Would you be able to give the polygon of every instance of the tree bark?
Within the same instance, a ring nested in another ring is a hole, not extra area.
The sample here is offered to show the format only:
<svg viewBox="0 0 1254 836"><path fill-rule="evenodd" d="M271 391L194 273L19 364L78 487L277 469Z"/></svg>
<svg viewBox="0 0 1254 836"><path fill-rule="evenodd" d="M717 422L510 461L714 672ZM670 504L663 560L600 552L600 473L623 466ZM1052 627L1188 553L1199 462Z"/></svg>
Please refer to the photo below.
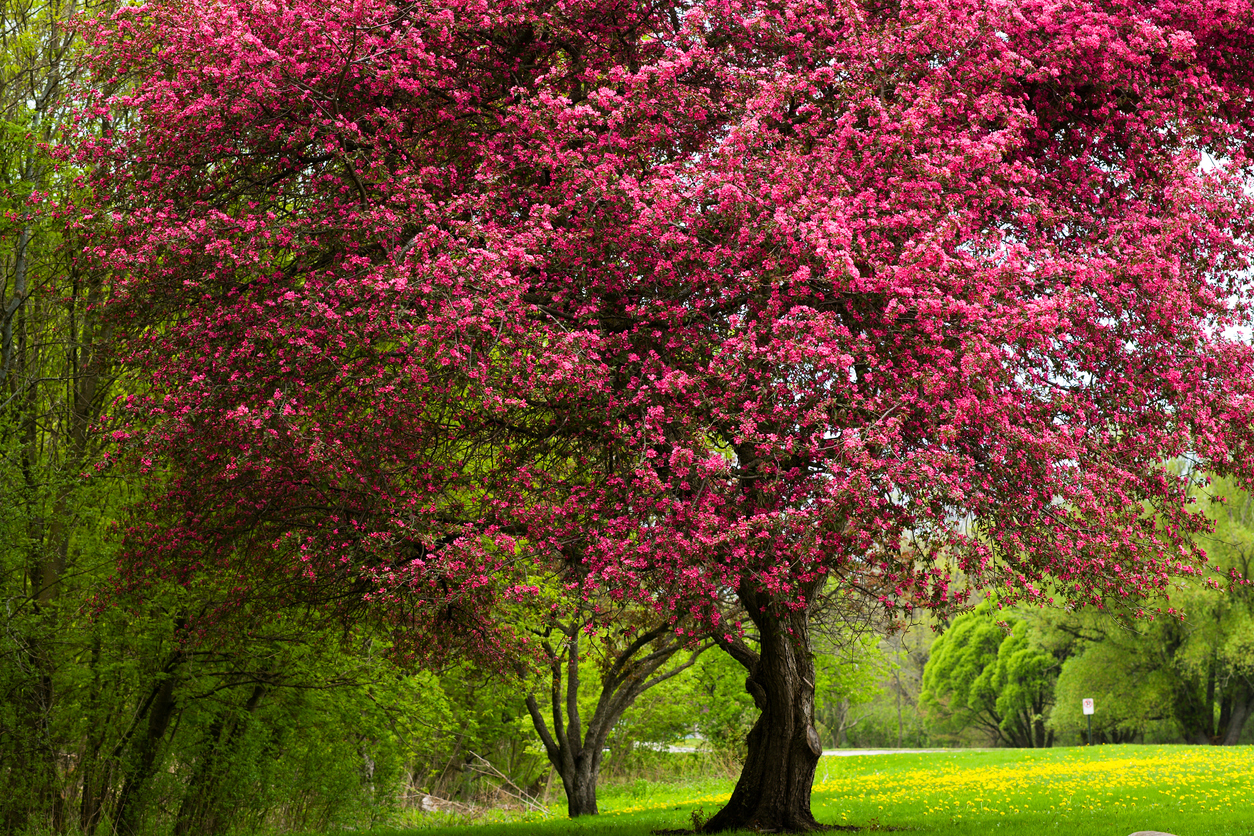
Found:
<svg viewBox="0 0 1254 836"><path fill-rule="evenodd" d="M815 669L811 652L808 609L777 615L768 596L742 586L739 596L760 634L760 651L756 654L740 642L723 647L747 668L746 690L751 694L761 714L747 738L747 756L739 779L728 804L705 824L704 833L743 829L764 832L780 831L799 832L827 829L814 818L809 804L815 769L823 750L814 723Z"/></svg>
<svg viewBox="0 0 1254 836"><path fill-rule="evenodd" d="M894 670L894 677L895 681L897 725L897 730L896 747L900 749L902 746L902 708L901 702L902 698L902 688L899 675L899 670Z"/></svg>
<svg viewBox="0 0 1254 836"><path fill-rule="evenodd" d="M549 628L558 630L566 639L558 649L549 644L547 632L542 643L550 666L551 733L534 695L527 695L526 705L550 762L561 778L568 800L568 814L571 818L598 814L596 786L605 746L610 733L623 714L643 692L690 667L709 645L697 646L682 663L663 673L657 673L687 643L672 631L668 623L659 624L639 635L618 653L601 677L601 691L595 711L584 729L578 705L580 684L580 636L586 623L576 620L564 625L555 623Z"/></svg>
<svg viewBox="0 0 1254 836"><path fill-rule="evenodd" d="M1174 696L1173 713L1181 728L1182 736L1189 743L1205 745L1213 742L1212 734L1214 721L1212 704L1203 700L1203 692L1200 684L1186 678L1176 684Z"/></svg>
<svg viewBox="0 0 1254 836"><path fill-rule="evenodd" d="M1229 709L1227 718L1221 729L1222 735L1218 742L1222 745L1236 745L1240 738L1244 727L1254 706L1254 695L1249 688L1242 685L1237 685L1226 701Z"/></svg>
<svg viewBox="0 0 1254 836"><path fill-rule="evenodd" d="M145 732L135 740L130 760L126 767L113 816L114 832L122 836L132 836L140 831L142 807L141 796L157 770L159 749L177 706L175 695L175 671L182 661L182 652L175 650L158 676L144 707L147 721Z"/></svg>
<svg viewBox="0 0 1254 836"><path fill-rule="evenodd" d="M600 752L592 753L585 748L578 759L574 770L568 776L562 775L563 784L568 800L568 817L573 818L586 815L595 815L599 813L597 802L596 789L601 758Z"/></svg>
<svg viewBox="0 0 1254 836"><path fill-rule="evenodd" d="M553 729L550 733L533 695L527 696L526 703L534 725L551 763L561 778L568 802L568 816L572 818L598 814L596 795L596 782L601 759L601 749L592 738L596 736L596 719L590 724L588 742L582 739L578 699L580 683L579 635L581 625L576 623L560 629L567 636L562 650L556 652L546 640L544 645L551 667L551 696ZM566 667L565 700L563 700L563 661Z"/></svg>

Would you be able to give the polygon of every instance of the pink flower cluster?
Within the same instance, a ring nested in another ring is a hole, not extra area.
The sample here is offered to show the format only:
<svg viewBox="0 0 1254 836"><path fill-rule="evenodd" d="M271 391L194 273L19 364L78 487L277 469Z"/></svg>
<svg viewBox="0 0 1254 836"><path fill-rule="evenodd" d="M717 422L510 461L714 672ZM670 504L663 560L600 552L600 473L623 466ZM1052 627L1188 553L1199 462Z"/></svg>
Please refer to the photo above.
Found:
<svg viewBox="0 0 1254 836"><path fill-rule="evenodd" d="M1254 352L1235 333L1248 326L1254 17L1249 0L1002 0L637 2L633 0L436 0L420 4L363 0L157 0L124 8L91 30L96 78L123 92L87 101L80 149L111 227L91 253L121 278L117 315L130 357L149 377L136 448L168 469L168 490L129 542L131 568L183 578L208 570L238 574L242 589L385 610L430 653L504 646L493 605L528 593L539 574L715 619L718 596L745 588L795 610L830 577L907 606L948 606L970 585L997 587L1002 598L1145 599L1199 564L1189 497L1209 473L1253 474Z"/></svg>

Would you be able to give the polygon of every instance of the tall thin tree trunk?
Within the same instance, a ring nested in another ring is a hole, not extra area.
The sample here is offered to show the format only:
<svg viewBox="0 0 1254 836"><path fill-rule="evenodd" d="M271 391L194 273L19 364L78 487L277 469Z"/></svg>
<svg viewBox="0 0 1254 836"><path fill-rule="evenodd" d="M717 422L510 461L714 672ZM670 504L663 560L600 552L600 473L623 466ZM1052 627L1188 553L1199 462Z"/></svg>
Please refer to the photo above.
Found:
<svg viewBox="0 0 1254 836"><path fill-rule="evenodd" d="M265 685L259 683L254 686L239 715L230 719L225 711L214 719L207 735L208 745L197 761L191 777L188 781L176 818L174 829L175 836L189 836L194 833L214 834L229 824L229 811L223 809L217 785L225 769L229 767L237 748L237 742L244 734L266 690Z"/></svg>
<svg viewBox="0 0 1254 836"><path fill-rule="evenodd" d="M902 692L899 671L894 671L894 675L896 687L897 738L896 739L896 746L898 749L902 748Z"/></svg>
<svg viewBox="0 0 1254 836"><path fill-rule="evenodd" d="M176 678L174 673L182 660L181 653L176 650L153 687L153 692L147 706L147 723L144 733L135 740L124 775L116 806L113 812L114 831L121 836L131 836L139 832L143 805L142 797L156 772L160 747L176 708L175 693Z"/></svg>
<svg viewBox="0 0 1254 836"><path fill-rule="evenodd" d="M79 827L84 834L93 834L99 821L108 784L108 777L112 770L112 760L101 757L104 741L103 724L94 724L87 736L82 756L79 814ZM89 668L92 674L85 704L87 717L96 717L100 711L101 695L100 671L101 667L102 642L99 630L93 636Z"/></svg>
<svg viewBox="0 0 1254 836"><path fill-rule="evenodd" d="M553 728L551 735L533 695L526 698L527 707L551 763L561 778L567 798L569 818L598 814L596 783L601 757L600 746L593 740L595 721L589 726L589 741L584 741L578 699L581 681L580 670L580 624L574 623L560 630L566 636L562 651L555 651L546 639L544 643L551 669L551 685L550 694Z"/></svg>

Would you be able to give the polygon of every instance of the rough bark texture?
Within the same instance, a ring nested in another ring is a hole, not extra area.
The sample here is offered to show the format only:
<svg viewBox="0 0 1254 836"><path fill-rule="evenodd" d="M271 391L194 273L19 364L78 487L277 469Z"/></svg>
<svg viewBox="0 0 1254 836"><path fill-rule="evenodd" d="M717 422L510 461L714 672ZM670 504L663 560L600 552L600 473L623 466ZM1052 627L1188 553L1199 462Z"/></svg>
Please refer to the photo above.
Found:
<svg viewBox="0 0 1254 836"><path fill-rule="evenodd" d="M585 747L582 756L576 759L575 769L568 775L561 775L568 800L568 815L572 818L585 815L595 815L599 813L596 794L596 785L601 758L598 753L589 753Z"/></svg>
<svg viewBox="0 0 1254 836"><path fill-rule="evenodd" d="M815 671L810 644L809 613L806 609L780 616L771 612L768 596L743 588L738 594L760 634L760 651L756 654L740 643L725 648L750 671L745 685L762 714L747 737L747 754L742 773L727 805L705 824L705 833L744 829L763 831L806 831L827 829L814 818L810 808L810 796L815 770L823 749L814 724L814 693Z"/></svg>

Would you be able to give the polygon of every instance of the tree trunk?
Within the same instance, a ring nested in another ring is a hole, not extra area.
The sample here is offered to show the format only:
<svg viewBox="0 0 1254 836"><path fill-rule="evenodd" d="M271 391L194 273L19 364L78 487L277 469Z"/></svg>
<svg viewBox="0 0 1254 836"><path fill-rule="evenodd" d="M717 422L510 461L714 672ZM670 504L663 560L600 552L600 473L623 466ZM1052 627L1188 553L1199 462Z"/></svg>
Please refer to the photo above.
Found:
<svg viewBox="0 0 1254 836"><path fill-rule="evenodd" d="M597 802L596 789L600 758L589 757L594 754L585 749L569 776L563 775L562 778L568 801L568 817L573 818L586 815L595 815L599 813Z"/></svg>
<svg viewBox="0 0 1254 836"><path fill-rule="evenodd" d="M195 833L212 834L226 829L222 824L229 821L229 811L223 809L217 786L224 769L232 768L231 760L235 754L236 743L245 731L266 689L263 684L257 683L253 688L239 716L229 719L226 712L220 713L211 724L206 738L208 742L206 749L197 760L180 804L173 831L175 836L188 836Z"/></svg>
<svg viewBox="0 0 1254 836"><path fill-rule="evenodd" d="M896 689L897 736L896 741L896 748L900 749L902 746L902 689L898 670L894 670L894 674Z"/></svg>
<svg viewBox="0 0 1254 836"><path fill-rule="evenodd" d="M123 779L116 806L113 812L114 832L120 836L132 836L140 831L140 820L142 813L142 794L157 771L159 749L176 708L174 672L182 660L181 652L176 650L160 674L146 703L147 725L144 733L136 739Z"/></svg>
<svg viewBox="0 0 1254 836"><path fill-rule="evenodd" d="M1245 724L1254 705L1254 696L1247 687L1238 687L1235 693L1231 694L1227 702L1230 708L1226 722L1221 730L1222 736L1219 741L1223 745L1236 745L1240 738Z"/></svg>
<svg viewBox="0 0 1254 836"><path fill-rule="evenodd" d="M1033 744L1034 748L1046 748L1049 744L1047 741L1047 734L1042 714L1038 711L1034 716L1032 721L1033 737Z"/></svg>
<svg viewBox="0 0 1254 836"><path fill-rule="evenodd" d="M1189 743L1204 745L1213 743L1213 703L1203 700L1203 684L1182 677L1175 687L1173 713L1181 728L1182 737Z"/></svg>
<svg viewBox="0 0 1254 836"><path fill-rule="evenodd" d="M742 645L737 649L725 646L750 671L745 685L762 714L747 737L747 756L739 780L727 805L704 825L705 833L742 829L761 831L808 831L826 829L811 815L810 796L816 766L823 750L814 723L815 670L810 647L809 612L804 610L780 616L772 612L768 596L742 587L739 598L760 631L760 654L754 654Z"/></svg>
<svg viewBox="0 0 1254 836"><path fill-rule="evenodd" d="M577 619L567 624L552 623L541 644L546 653L551 675L550 694L552 731L545 720L534 695L527 695L525 703L552 766L561 777L568 801L568 814L571 818L598 814L596 791L597 778L608 736L623 714L644 691L671 678L692 665L709 644L697 646L682 663L663 673L657 672L688 643L675 633L668 622L663 622L640 634L618 652L601 677L598 703L585 728L577 703L581 686L580 663L580 639L587 622ZM566 639L556 649L548 640L555 629Z"/></svg>

